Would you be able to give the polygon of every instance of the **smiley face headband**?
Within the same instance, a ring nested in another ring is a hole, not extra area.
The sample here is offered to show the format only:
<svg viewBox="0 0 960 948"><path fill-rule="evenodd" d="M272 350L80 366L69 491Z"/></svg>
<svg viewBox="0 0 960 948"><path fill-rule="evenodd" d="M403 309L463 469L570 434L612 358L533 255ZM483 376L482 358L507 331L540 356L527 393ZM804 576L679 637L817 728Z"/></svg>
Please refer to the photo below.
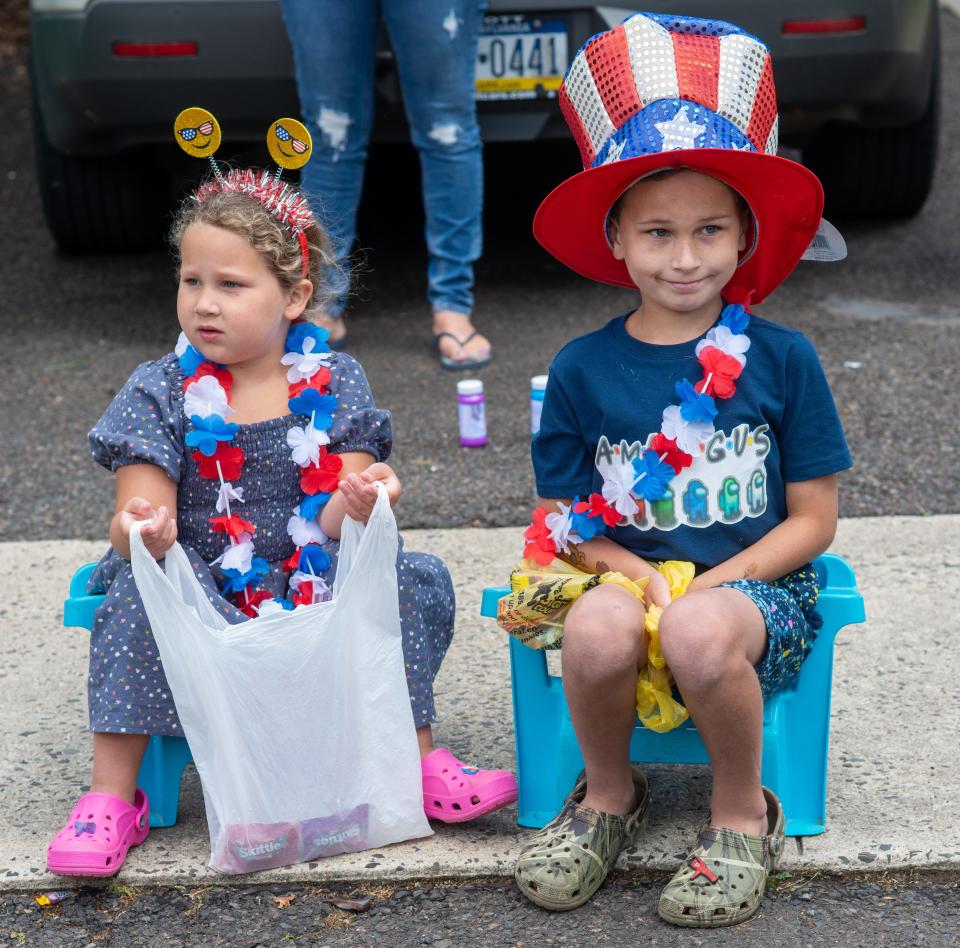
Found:
<svg viewBox="0 0 960 948"><path fill-rule="evenodd" d="M213 156L221 142L220 126L213 114L200 107L190 107L180 112L174 123L174 137L182 150L193 157L207 158L211 163L216 180L201 185L193 194L194 200L201 202L218 193L242 193L255 199L270 213L289 229L301 247L302 278L306 278L309 270L309 246L304 232L315 220L304 195L279 178L284 169L300 169L312 155L312 138L304 125L295 119L281 118L271 123L266 136L267 149L277 165L276 173L251 169L234 169L224 175Z"/></svg>

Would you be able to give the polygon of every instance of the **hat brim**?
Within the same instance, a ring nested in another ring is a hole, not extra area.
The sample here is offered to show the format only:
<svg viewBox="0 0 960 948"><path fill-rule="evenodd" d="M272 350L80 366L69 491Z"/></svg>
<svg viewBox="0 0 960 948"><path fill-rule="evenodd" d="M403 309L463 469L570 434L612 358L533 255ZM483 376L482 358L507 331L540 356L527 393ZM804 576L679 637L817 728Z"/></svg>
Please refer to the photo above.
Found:
<svg viewBox="0 0 960 948"><path fill-rule="evenodd" d="M823 189L817 177L806 167L780 156L719 149L684 149L630 158L585 170L560 183L544 200L535 215L533 228L536 239L551 254L574 271L596 282L635 288L623 261L614 258L605 230L608 212L619 196L637 180L657 171L673 168L690 170L713 176L730 186L746 200L753 214L755 231L751 244L723 293L728 300L746 305L759 303L778 287L794 269L816 233L823 211Z"/></svg>

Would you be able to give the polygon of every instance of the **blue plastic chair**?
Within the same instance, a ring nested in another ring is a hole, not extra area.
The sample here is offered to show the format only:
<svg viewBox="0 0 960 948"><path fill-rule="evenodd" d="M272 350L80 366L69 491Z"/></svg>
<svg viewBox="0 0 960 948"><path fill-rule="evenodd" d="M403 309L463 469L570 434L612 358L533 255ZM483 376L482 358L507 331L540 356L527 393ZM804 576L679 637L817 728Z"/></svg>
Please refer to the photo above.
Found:
<svg viewBox="0 0 960 948"><path fill-rule="evenodd" d="M840 556L826 554L815 561L820 588L819 610L824 623L793 687L772 697L764 706L762 781L780 798L786 817L786 834L792 836L818 835L825 830L826 788L834 641L837 633L844 626L865 621L864 605L851 568ZM559 677L548 674L545 651L528 648L510 636L510 653L519 794L519 825L540 828L558 813L583 764ZM708 764L707 752L692 722L662 735L644 727L637 722L630 742L630 757L634 763ZM485 588L480 611L483 616L496 618L498 600L509 592L509 587Z"/></svg>
<svg viewBox="0 0 960 948"><path fill-rule="evenodd" d="M150 807L150 824L152 828L173 826L176 822L181 780L184 768L193 759L185 737L151 736L138 775L138 785L146 794ZM90 563L79 568L71 579L69 596L64 603L64 626L92 630L95 611L104 599L104 595L88 595L86 591L88 582L96 564Z"/></svg>

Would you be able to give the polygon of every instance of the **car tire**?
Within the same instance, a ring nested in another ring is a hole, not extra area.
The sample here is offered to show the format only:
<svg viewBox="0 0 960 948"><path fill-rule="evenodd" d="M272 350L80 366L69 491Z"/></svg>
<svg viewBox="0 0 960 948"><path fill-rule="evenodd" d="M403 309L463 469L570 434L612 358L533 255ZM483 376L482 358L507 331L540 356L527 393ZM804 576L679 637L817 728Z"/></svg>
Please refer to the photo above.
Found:
<svg viewBox="0 0 960 948"><path fill-rule="evenodd" d="M109 157L68 156L60 152L46 139L39 114L34 108L34 137L38 180L44 214L48 227L61 251L70 253L130 251L154 248L162 243L168 206L168 175L154 167L148 152L125 152Z"/></svg>
<svg viewBox="0 0 960 948"><path fill-rule="evenodd" d="M929 194L935 170L938 143L940 100L939 67L935 65L928 104L921 118L908 126L870 129L839 123L825 126L803 151L804 162L821 180L825 193L825 215L829 218L908 218L919 212Z"/></svg>

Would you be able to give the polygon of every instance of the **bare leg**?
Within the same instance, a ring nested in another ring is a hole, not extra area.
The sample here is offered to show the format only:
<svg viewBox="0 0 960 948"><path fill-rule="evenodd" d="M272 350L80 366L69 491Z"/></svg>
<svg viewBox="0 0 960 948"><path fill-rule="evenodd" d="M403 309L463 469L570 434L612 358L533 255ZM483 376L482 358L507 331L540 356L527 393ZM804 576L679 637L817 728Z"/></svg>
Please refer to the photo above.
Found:
<svg viewBox="0 0 960 948"><path fill-rule="evenodd" d="M433 313L433 333L449 332L460 339L465 339L476 330L469 315L447 310L442 310ZM461 348L453 339L446 337L440 340L440 349L443 355L456 360L484 358L491 350L490 342L483 336L478 334Z"/></svg>
<svg viewBox="0 0 960 948"><path fill-rule="evenodd" d="M431 753L434 749L431 725L427 724L416 729L419 750L421 759Z"/></svg>
<svg viewBox="0 0 960 948"><path fill-rule="evenodd" d="M762 615L750 599L735 589L717 588L691 593L670 605L660 620L662 650L710 757L712 768L711 825L754 835L767 834L766 804L761 789L761 762L763 703L754 666L764 653L767 637Z"/></svg>
<svg viewBox="0 0 960 948"><path fill-rule="evenodd" d="M629 741L636 717L637 670L645 664L648 641L644 628L644 608L642 602L622 588L612 585L593 588L574 604L565 622L562 651L563 685L576 735L584 758L587 776L587 792L582 804L610 814L623 815L631 811L636 804L629 758Z"/></svg>
<svg viewBox="0 0 960 948"><path fill-rule="evenodd" d="M138 771L149 739L149 735L140 735L109 733L94 733L94 752L93 775L91 781L91 791L108 793L121 798L132 804L134 800Z"/></svg>

